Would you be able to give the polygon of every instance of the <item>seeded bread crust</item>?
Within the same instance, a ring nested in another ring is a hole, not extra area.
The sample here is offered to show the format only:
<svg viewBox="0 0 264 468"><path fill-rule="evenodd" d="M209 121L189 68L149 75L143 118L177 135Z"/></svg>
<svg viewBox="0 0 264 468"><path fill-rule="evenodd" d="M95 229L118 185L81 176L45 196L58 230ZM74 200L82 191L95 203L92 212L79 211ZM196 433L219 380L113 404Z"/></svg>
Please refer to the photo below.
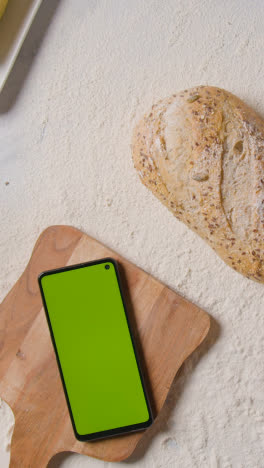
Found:
<svg viewBox="0 0 264 468"><path fill-rule="evenodd" d="M264 253L264 121L250 108L238 98L225 90L213 87L201 86L180 92L153 105L150 113L141 120L134 130L132 148L134 164L142 181L167 207L175 216L203 238L228 265L249 278L264 283L264 269L262 260Z"/></svg>

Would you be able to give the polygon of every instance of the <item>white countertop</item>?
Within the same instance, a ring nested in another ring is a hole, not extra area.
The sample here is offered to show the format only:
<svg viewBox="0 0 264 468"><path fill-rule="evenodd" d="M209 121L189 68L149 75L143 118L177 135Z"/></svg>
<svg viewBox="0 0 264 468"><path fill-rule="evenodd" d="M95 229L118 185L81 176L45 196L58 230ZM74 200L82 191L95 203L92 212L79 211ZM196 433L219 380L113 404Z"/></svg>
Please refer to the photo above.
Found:
<svg viewBox="0 0 264 468"><path fill-rule="evenodd" d="M262 0L179 0L55 0L44 0L0 98L0 193L1 215L0 253L1 263L0 293L2 300L25 268L34 243L42 230L50 224L69 224L78 227L128 258L209 312L213 318L209 339L204 347L193 354L183 367L176 381L153 438L136 452L132 460L137 467L228 468L263 468L264 440L264 311L264 286L248 280L226 266L203 241L174 218L141 183L133 167L130 146L132 128L139 117L157 100L185 88L201 84L220 86L236 94L264 115L264 13ZM77 455L63 455L54 460L51 467L101 467L120 466ZM8 456L5 451L10 439L8 432L12 419L7 407L3 404L0 416L0 466L8 466Z"/></svg>

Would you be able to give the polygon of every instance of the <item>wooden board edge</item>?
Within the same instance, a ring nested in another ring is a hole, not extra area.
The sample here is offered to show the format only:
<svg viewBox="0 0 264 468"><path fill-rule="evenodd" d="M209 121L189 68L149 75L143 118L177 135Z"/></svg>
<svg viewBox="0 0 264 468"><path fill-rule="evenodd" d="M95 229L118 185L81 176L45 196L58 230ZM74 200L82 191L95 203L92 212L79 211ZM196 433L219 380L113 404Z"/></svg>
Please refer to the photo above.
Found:
<svg viewBox="0 0 264 468"><path fill-rule="evenodd" d="M4 298L0 304L0 308L4 303L7 299L8 299L12 292L26 275L29 269L35 254L40 244L45 236L56 229L58 228L66 229L64 228L70 229L74 232L79 242L80 238L85 234L83 232L78 229L71 226L63 225L52 225L43 230L39 235L36 241L32 250L28 261L22 273L18 278L11 288L7 293Z"/></svg>

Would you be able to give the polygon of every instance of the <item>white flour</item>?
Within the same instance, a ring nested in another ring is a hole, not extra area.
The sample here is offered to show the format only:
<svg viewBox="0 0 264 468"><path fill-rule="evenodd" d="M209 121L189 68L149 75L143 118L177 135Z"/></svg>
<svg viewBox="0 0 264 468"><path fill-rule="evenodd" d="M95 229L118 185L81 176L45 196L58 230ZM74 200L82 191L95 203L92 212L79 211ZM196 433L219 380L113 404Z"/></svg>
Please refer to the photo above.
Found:
<svg viewBox="0 0 264 468"><path fill-rule="evenodd" d="M69 224L78 227L120 253L208 311L213 318L209 339L184 365L176 381L165 409L153 428L153 437L136 451L132 459L136 467L229 468L264 468L264 312L264 286L246 279L225 265L202 240L175 219L141 183L133 167L130 148L131 132L136 121L155 101L181 89L201 84L220 86L236 94L264 115L264 27L263 1L231 0L129 0L64 0L59 3L40 47L36 47L38 31L26 43L0 100L0 182L1 224L0 250L1 266L0 292L2 300L25 268L36 238L45 227L52 224ZM100 467L121 466L71 454L68 458L59 457L53 467ZM2 408L0 439L4 451L8 443L8 428L13 422ZM1 110L19 87L20 92L8 113ZM0 467L8 466L6 456L0 454ZM41 15L45 23L46 12L49 2L44 2ZM28 66L30 71L21 85L20 80Z"/></svg>

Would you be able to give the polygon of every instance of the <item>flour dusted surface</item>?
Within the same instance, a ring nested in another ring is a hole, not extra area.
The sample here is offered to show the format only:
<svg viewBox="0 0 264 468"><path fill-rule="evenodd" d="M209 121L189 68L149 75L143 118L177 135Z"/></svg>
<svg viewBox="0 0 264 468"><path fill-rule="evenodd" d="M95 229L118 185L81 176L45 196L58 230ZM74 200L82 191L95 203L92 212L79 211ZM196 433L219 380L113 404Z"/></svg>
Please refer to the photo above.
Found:
<svg viewBox="0 0 264 468"><path fill-rule="evenodd" d="M40 47L36 49L39 40L37 28L26 44L4 92L0 97L0 199L2 219L0 243L1 265L1 299L5 296L24 269L37 236L47 226L53 224L71 224L94 236L208 311L212 317L212 331L207 342L187 361L179 375L163 413L153 428L153 437L148 444L139 449L132 465L141 468L159 467L262 468L264 451L263 370L264 341L263 286L246 279L225 265L202 240L174 218L140 182L133 166L130 147L132 129L138 119L153 103L182 89L202 84L218 86L230 90L264 116L263 6L261 1L225 1L127 1L66 0L59 2ZM61 467L107 467L107 463L75 455L56 461ZM19 87L21 92L7 113L6 106ZM28 65L29 70L22 87L21 80ZM43 5L40 23L45 21L45 9ZM1 430L3 435L8 425L6 421Z"/></svg>

